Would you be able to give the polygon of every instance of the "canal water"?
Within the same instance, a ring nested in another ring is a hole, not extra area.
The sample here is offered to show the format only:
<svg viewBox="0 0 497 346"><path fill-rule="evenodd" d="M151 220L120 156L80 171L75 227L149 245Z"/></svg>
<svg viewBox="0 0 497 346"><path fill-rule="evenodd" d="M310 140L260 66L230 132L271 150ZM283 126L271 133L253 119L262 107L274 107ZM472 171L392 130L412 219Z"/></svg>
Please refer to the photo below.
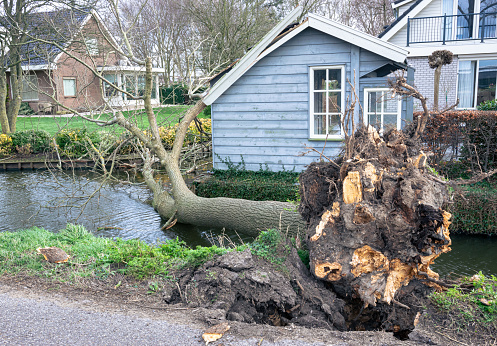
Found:
<svg viewBox="0 0 497 346"><path fill-rule="evenodd" d="M178 224L167 230L161 230L164 222L148 202L152 197L150 192L144 184L131 176L131 183L108 182L102 184L97 174L86 171L73 171L55 172L43 171L35 172L16 171L0 173L0 231L12 231L37 226L53 231L61 230L68 223L82 224L95 235L106 237L119 237L125 239L140 239L149 243L155 243L178 237L192 247L199 245L208 246L216 242L220 235L225 235L237 243L251 241L252 237L234 232ZM483 237L452 235L452 251L439 257L431 268L442 275L472 275L480 270L487 275L497 275L497 237ZM128 178L125 174L120 179Z"/></svg>

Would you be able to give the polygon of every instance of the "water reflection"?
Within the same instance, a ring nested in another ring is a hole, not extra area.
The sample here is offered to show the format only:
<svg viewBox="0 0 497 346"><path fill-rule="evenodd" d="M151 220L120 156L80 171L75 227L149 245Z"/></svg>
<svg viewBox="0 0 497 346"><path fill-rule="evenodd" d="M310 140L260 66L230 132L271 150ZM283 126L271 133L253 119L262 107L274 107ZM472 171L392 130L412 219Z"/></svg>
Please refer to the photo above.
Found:
<svg viewBox="0 0 497 346"><path fill-rule="evenodd" d="M215 240L222 230L190 226L178 224L166 231L161 230L164 222L147 201L152 197L149 189L137 179L134 184L102 183L97 174L86 171L51 172L45 171L31 172L0 172L0 231L13 231L35 226L54 231L64 228L67 223L81 224L96 235L106 237L120 237L124 239L140 239L150 243L177 238L183 240L190 246L211 246L211 240ZM234 240L238 240L238 235L232 231L225 234ZM244 241L251 239L244 236Z"/></svg>

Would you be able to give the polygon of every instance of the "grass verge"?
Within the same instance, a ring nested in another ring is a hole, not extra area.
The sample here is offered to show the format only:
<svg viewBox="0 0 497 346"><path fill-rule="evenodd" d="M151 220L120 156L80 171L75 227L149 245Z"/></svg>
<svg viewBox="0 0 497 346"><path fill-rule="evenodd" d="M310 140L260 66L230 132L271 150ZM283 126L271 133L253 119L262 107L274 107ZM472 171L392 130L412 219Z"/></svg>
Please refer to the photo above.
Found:
<svg viewBox="0 0 497 346"><path fill-rule="evenodd" d="M71 224L56 234L40 228L33 228L16 232L0 232L0 275L21 273L26 275L39 276L62 282L72 282L78 277L92 277L105 278L116 273L132 276L137 279L143 279L157 276L167 278L171 271L187 267L196 267L217 255L221 255L230 250L215 246L192 249L186 246L184 242L177 240L170 240L156 246L147 244L142 241L103 238L95 237L83 227ZM67 252L71 257L69 262L58 264L47 263L35 250L39 247L48 247L57 246Z"/></svg>
<svg viewBox="0 0 497 346"><path fill-rule="evenodd" d="M470 279L464 278L460 285L448 289L442 292L433 292L430 297L437 310L428 317L433 325L435 331L443 336L450 335L454 338L472 344L479 345L494 344L497 331L497 276L485 277L481 272Z"/></svg>

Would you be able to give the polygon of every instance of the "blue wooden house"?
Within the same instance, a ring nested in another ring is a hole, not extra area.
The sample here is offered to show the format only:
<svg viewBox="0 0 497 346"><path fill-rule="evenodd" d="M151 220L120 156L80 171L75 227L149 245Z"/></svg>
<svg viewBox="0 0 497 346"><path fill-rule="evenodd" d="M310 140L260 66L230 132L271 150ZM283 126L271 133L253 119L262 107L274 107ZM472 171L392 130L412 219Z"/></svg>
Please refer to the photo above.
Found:
<svg viewBox="0 0 497 346"><path fill-rule="evenodd" d="M353 98L351 90L355 90L360 100L361 106L356 105L354 117L357 123L360 118L382 130L391 126L401 129L404 120L412 120L412 101L393 96L387 86L387 79L394 71L405 70L409 79L414 73L405 63L408 52L403 48L312 13L302 18L302 10L299 6L276 26L238 62L211 81L211 87L203 102L211 107L214 168L224 169L228 161L235 163L244 162L246 169L255 170L268 168L274 171L294 169L301 172L310 163L319 159L319 154L314 152L302 156L306 146L322 151L325 144L324 154L329 157L338 155L343 142L343 129L341 125L341 118Z"/></svg>

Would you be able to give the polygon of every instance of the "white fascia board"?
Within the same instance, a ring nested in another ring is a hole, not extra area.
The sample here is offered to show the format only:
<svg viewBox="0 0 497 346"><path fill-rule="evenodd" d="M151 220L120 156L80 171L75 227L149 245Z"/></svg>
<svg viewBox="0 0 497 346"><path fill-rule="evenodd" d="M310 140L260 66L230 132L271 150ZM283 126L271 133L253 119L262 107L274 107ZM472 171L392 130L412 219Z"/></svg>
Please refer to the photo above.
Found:
<svg viewBox="0 0 497 346"><path fill-rule="evenodd" d="M408 15L403 18L391 29L380 39L387 41L393 37L398 31L404 27L407 23L408 18L412 18L416 17L416 15L430 3L433 1L431 0L424 0L415 7Z"/></svg>
<svg viewBox="0 0 497 346"><path fill-rule="evenodd" d="M408 50L370 35L318 15L313 14L309 14L309 26L335 37L372 52L396 62L403 63L408 55Z"/></svg>
<svg viewBox="0 0 497 346"><path fill-rule="evenodd" d="M392 3L392 9L394 9L400 7L413 1L415 0L405 0L407 1L403 1L396 4Z"/></svg>
<svg viewBox="0 0 497 346"><path fill-rule="evenodd" d="M478 57L479 55L490 54L497 55L497 42L490 43L488 39L488 41L483 43L479 42L473 41L475 43L471 44L450 45L442 46L446 49L450 51L455 55L461 56L470 54L472 56ZM434 46L409 47L409 52L408 57L427 57L432 54L434 50L438 50L442 47L439 45Z"/></svg>
<svg viewBox="0 0 497 346"><path fill-rule="evenodd" d="M49 70L53 70L57 69L57 66L54 64L41 64L39 65L25 65L21 66L21 69L24 71L32 71ZM10 72L10 68L5 71Z"/></svg>
<svg viewBox="0 0 497 346"><path fill-rule="evenodd" d="M258 44L254 47L227 73L212 87L206 97L204 97L203 101L206 105L210 105L230 87L234 83L249 69L257 62L257 58L271 42L275 38L290 24L300 16L302 12L302 7L298 6L269 32L264 36Z"/></svg>

